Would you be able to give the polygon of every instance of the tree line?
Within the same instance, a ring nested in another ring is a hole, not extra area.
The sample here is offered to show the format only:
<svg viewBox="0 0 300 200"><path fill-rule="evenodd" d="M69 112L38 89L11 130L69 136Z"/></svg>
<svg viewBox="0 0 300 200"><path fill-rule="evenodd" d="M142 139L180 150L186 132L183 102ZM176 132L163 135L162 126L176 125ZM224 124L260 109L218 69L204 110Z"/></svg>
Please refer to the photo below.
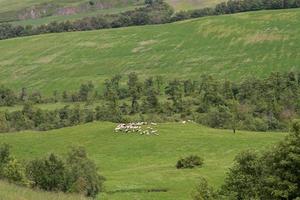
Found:
<svg viewBox="0 0 300 200"><path fill-rule="evenodd" d="M280 9L299 8L300 6L300 0L231 0L217 4L214 8L207 8L191 10L178 12L172 18L173 21L185 20L186 19L202 17L207 16L218 15L231 14L243 12L252 11L265 10Z"/></svg>
<svg viewBox="0 0 300 200"><path fill-rule="evenodd" d="M300 116L300 72L291 71L284 73L275 72L266 78L260 79L249 77L239 82L234 82L227 80L221 80L209 75L202 75L199 80L185 80L175 79L167 81L161 76L149 77L143 80L135 73L130 73L125 80L122 76L116 75L104 82L102 94L97 90L93 83L82 84L77 92L54 92L53 96L45 99L51 99L55 102L82 102L86 105L75 104L53 110L46 110L33 106L36 102L24 97L24 89L17 98L23 104L23 109L11 112L7 111L0 112L0 131L3 132L33 129L38 130L47 130L96 121L126 122L139 121L148 121L159 122L189 120L215 128L222 128L236 130L266 131L273 130L288 130L292 120ZM6 95L16 96L12 90L0 90L0 102L11 102Z"/></svg>
<svg viewBox="0 0 300 200"><path fill-rule="evenodd" d="M4 23L0 24L0 40L11 38L49 33L69 32L76 31L82 31L103 29L110 28L115 28L133 26L151 24L161 24L169 22L171 17L173 13L173 9L166 3L160 0L154 0L152 1L146 1L146 5L143 7L137 8L133 10L120 13L121 14L112 14L102 15L90 17L86 17L82 19L71 21L58 22L54 21L48 24L44 24L39 26L35 26L27 25L26 26L16 25L16 26L9 23Z"/></svg>
<svg viewBox="0 0 300 200"><path fill-rule="evenodd" d="M158 24L169 23L182 20L207 16L229 14L250 11L277 9L300 8L300 0L231 0L218 4L212 8L207 8L184 11L174 13L174 10L166 3L162 0L145 0L145 7L137 8L134 10L125 12L118 14L101 15L92 17L88 17L73 21L58 22L54 21L50 23L34 27L30 25L24 26L19 25L15 26L8 23L4 23L0 24L0 40L17 37L49 33L53 33L77 31L97 30L100 29L125 27L152 24Z"/></svg>

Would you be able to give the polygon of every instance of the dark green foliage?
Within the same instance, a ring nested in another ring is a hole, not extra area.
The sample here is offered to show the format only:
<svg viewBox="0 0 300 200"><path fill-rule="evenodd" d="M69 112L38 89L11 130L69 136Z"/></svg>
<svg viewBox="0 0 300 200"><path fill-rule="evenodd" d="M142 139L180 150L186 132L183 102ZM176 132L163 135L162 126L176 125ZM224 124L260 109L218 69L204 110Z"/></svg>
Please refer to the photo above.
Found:
<svg viewBox="0 0 300 200"><path fill-rule="evenodd" d="M2 86L0 86L0 106L11 106L15 104L17 100L17 98L13 91L9 89Z"/></svg>
<svg viewBox="0 0 300 200"><path fill-rule="evenodd" d="M31 183L31 186L37 188L42 189L48 191L59 191L75 193L79 193L83 195L88 196L94 197L103 190L103 183L105 179L98 174L98 170L94 162L88 158L87 154L83 148L73 148L68 154L67 159L60 159L57 155L53 154L46 158L32 160L27 164L26 171L27 176Z"/></svg>
<svg viewBox="0 0 300 200"><path fill-rule="evenodd" d="M228 0L230 1L223 2L216 5L215 8L205 8L187 11L182 11L177 13L172 17L172 21L184 20L185 19L201 17L215 15L219 15L237 13L249 11L265 10L270 9L279 9L298 8L300 5L300 1L298 0Z"/></svg>
<svg viewBox="0 0 300 200"><path fill-rule="evenodd" d="M292 71L288 73L273 73L268 77L264 79L246 78L243 81L235 83L225 80L217 80L213 77L203 75L199 81L173 79L164 84L163 77L149 77L140 82L140 77L135 73L128 74L127 85L120 75L113 76L111 79L105 81L102 95L96 94L92 83L82 84L78 92L63 92L64 96L63 101L71 101L83 101L87 104L83 107L79 105L69 106L54 110L45 110L34 107L33 104L47 101L44 97L37 101L27 101L23 102L20 97L19 103L24 105L23 111L19 111L0 113L0 132L16 131L32 129L39 130L47 130L76 125L96 121L104 121L119 122L130 121L141 114L146 115L146 119L152 121L169 121L192 120L202 124L215 128L219 128L232 129L234 133L240 129L257 131L280 130L288 130L292 120L300 116L300 86L299 82L300 78L298 73ZM86 106L91 106L92 101L97 98L101 104L95 108ZM22 89L24 96L33 96L31 95L25 95L26 91ZM162 91L164 87L164 94Z"/></svg>
<svg viewBox="0 0 300 200"><path fill-rule="evenodd" d="M4 144L0 145L0 177L2 173L1 174L1 169L2 169L4 165L8 163L10 158L10 146L7 144Z"/></svg>
<svg viewBox="0 0 300 200"><path fill-rule="evenodd" d="M189 156L185 158L183 158L177 161L176 168L179 169L186 168L190 168L201 167L203 164L203 159L201 157L194 155L190 155L192 156Z"/></svg>
<svg viewBox="0 0 300 200"><path fill-rule="evenodd" d="M62 191L64 186L65 166L62 160L52 153L48 158L32 160L27 166L27 171L28 177L33 184L32 187L37 187L44 190L51 191Z"/></svg>
<svg viewBox="0 0 300 200"><path fill-rule="evenodd" d="M0 179L6 179L7 181L23 185L25 185L27 184L27 180L25 176L25 170L22 164L17 160L11 156L10 150L10 146L7 144L1 144L0 147Z"/></svg>
<svg viewBox="0 0 300 200"><path fill-rule="evenodd" d="M235 160L235 165L231 168L229 173L222 188L222 195L229 196L235 199L272 199L276 200L285 199L295 199L300 196L300 150L300 121L293 123L293 132L280 143L270 150L263 153L261 156L254 152L248 151L242 153L237 156Z"/></svg>
<svg viewBox="0 0 300 200"><path fill-rule="evenodd" d="M179 80L175 80L170 82L169 83L167 87L166 86L165 92L169 99L172 100L173 104L174 112L180 113L179 112L183 111L183 88L182 84Z"/></svg>
<svg viewBox="0 0 300 200"><path fill-rule="evenodd" d="M230 191L226 195L232 196L236 199L256 199L260 196L259 192L259 188L261 185L262 167L258 157L257 153L250 151L245 151L238 155L235 159L235 165L231 168L230 172L226 178L223 188L224 191Z"/></svg>
<svg viewBox="0 0 300 200"><path fill-rule="evenodd" d="M142 87L141 88L141 83L139 82L138 77L136 73L130 73L128 77L128 84L127 82L128 88L128 93L131 99L131 114L133 114L139 112L139 105L138 100L140 99Z"/></svg>
<svg viewBox="0 0 300 200"><path fill-rule="evenodd" d="M68 155L66 162L66 184L65 186L69 192L74 192L83 194L83 195L95 197L99 192L103 190L102 186L104 178L98 174L96 165L87 157L87 154L83 148L73 148Z"/></svg>

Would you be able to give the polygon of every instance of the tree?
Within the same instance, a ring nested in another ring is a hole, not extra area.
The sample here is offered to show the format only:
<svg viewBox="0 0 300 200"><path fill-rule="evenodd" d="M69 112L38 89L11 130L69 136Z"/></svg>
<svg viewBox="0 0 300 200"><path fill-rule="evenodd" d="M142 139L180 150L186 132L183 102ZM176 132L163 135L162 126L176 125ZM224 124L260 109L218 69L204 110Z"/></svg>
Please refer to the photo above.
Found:
<svg viewBox="0 0 300 200"><path fill-rule="evenodd" d="M294 121L292 132L281 142L268 151L265 151L261 156L253 151L246 151L241 153L236 157L234 166L230 170L225 180L225 183L222 187L222 195L229 196L234 199L272 199L276 200L287 199L295 199L300 196L300 150L300 121Z"/></svg>
<svg viewBox="0 0 300 200"><path fill-rule="evenodd" d="M37 159L30 161L26 167L27 175L30 180L33 184L34 187L37 187L44 190L51 191L63 191L64 189L65 173L65 165L63 161L56 155L54 154L50 154L49 158Z"/></svg>
<svg viewBox="0 0 300 200"><path fill-rule="evenodd" d="M183 95L183 91L181 82L179 80L175 79L175 80L169 82L168 86L166 87L165 92L169 97L170 101L171 99L173 103L173 108L175 112L181 112L183 109L183 98L182 100Z"/></svg>
<svg viewBox="0 0 300 200"><path fill-rule="evenodd" d="M2 112L0 112L0 133L7 132L9 131L9 123L7 119L6 118L6 114Z"/></svg>
<svg viewBox="0 0 300 200"><path fill-rule="evenodd" d="M80 193L84 195L94 197L103 190L103 183L105 179L99 175L98 170L94 162L89 159L86 152L84 148L79 147L77 148L73 148L69 153L66 160L67 171L66 174L66 185L67 191L72 192Z"/></svg>
<svg viewBox="0 0 300 200"><path fill-rule="evenodd" d="M138 99L140 98L141 92L141 86L139 82L138 77L136 73L130 73L128 76L128 84L127 82L129 94L131 98L131 114L137 113L139 109Z"/></svg>
<svg viewBox="0 0 300 200"><path fill-rule="evenodd" d="M249 199L259 199L260 194L259 194L261 183L262 170L262 166L258 158L258 154L256 152L250 151L245 151L236 156L235 160L235 164L230 170L225 179L225 183L222 188L223 194L224 194L238 200Z"/></svg>
<svg viewBox="0 0 300 200"><path fill-rule="evenodd" d="M91 95L94 89L94 86L92 82L90 82L86 84L81 84L79 91L79 97L81 101L86 101L90 100Z"/></svg>

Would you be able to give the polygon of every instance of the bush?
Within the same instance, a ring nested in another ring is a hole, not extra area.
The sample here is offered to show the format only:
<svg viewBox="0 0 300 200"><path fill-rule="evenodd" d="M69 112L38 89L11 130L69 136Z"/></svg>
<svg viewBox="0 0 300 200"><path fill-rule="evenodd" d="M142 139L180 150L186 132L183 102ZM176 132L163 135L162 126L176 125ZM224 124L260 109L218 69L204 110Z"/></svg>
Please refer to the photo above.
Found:
<svg viewBox="0 0 300 200"><path fill-rule="evenodd" d="M37 187L44 190L51 191L62 191L64 187L65 167L65 165L63 161L57 156L53 154L51 154L48 158L38 159L33 160L28 163L27 168L27 175L31 182L33 187Z"/></svg>
<svg viewBox="0 0 300 200"><path fill-rule="evenodd" d="M4 169L5 165L9 162L10 158L10 146L7 144L2 144L0 147L0 178L4 176Z"/></svg>
<svg viewBox="0 0 300 200"><path fill-rule="evenodd" d="M201 157L193 155L189 156L185 158L183 158L177 161L176 168L179 169L186 168L190 168L201 167L203 164L203 159Z"/></svg>
<svg viewBox="0 0 300 200"><path fill-rule="evenodd" d="M204 178L200 178L199 184L197 186L195 191L192 196L193 196L193 200L213 200L218 199L218 195L217 194L212 187L209 186L207 182Z"/></svg>
<svg viewBox="0 0 300 200"><path fill-rule="evenodd" d="M6 144L2 144L0 147L0 179L5 179L9 181L10 182L16 183L24 185L28 182L27 181L25 174L25 170L20 162L14 158L10 156L10 146Z"/></svg>
<svg viewBox="0 0 300 200"><path fill-rule="evenodd" d="M60 159L57 155L51 154L48 158L38 159L33 160L28 163L26 171L29 179L32 183L32 186L48 191L58 191L78 193L88 196L95 197L102 189L102 185L104 178L98 174L97 168L94 162L89 159L84 149L82 148L75 148L70 151L66 160Z"/></svg>
<svg viewBox="0 0 300 200"><path fill-rule="evenodd" d="M28 181L27 180L25 173L25 169L22 164L17 160L15 158L11 158L8 163L4 166L3 171L3 177L10 182L17 183L17 184L26 185Z"/></svg>
<svg viewBox="0 0 300 200"><path fill-rule="evenodd" d="M102 191L103 187L104 178L98 174L98 170L94 162L89 159L85 150L81 148L73 148L70 152L67 158L66 164L67 168L66 173L66 189L70 192L74 192L82 194L88 196L95 197L98 193Z"/></svg>

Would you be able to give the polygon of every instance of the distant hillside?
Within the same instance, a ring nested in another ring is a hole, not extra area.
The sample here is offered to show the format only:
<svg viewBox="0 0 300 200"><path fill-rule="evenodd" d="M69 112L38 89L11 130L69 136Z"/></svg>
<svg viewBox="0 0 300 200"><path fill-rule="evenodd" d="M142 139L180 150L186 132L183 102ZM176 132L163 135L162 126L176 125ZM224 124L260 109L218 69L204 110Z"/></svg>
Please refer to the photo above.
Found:
<svg viewBox="0 0 300 200"><path fill-rule="evenodd" d="M138 0L70 0L66 1L54 0L34 0L36 1L28 0L14 0L8 1L0 0L0 22L13 21L20 20L33 19L37 19L50 16L56 15L60 16L75 15L81 13L85 13L94 12L98 10L110 9L130 6L144 4Z"/></svg>
<svg viewBox="0 0 300 200"><path fill-rule="evenodd" d="M164 0L168 3L177 11L183 10L187 10L201 8L208 7L212 7L217 4L221 2L227 1L225 0Z"/></svg>
<svg viewBox="0 0 300 200"><path fill-rule="evenodd" d="M53 90L65 90L78 88L80 83L92 80L96 83L102 82L107 78L118 73L125 75L133 71L145 76L161 74L167 78L182 77L196 79L202 74L211 74L222 79L226 78L239 80L246 76L251 75L263 77L274 71L287 71L300 68L300 55L299 51L300 37L300 8L291 10L285 10L254 12L231 15L210 17L170 24L95 31L52 34L0 41L0 83L19 89L25 87L39 89L43 92L52 93Z"/></svg>
<svg viewBox="0 0 300 200"><path fill-rule="evenodd" d="M0 0L0 22L6 22L17 21L16 24L32 24L34 25L38 24L47 23L54 20L59 21L66 19L77 19L81 17L89 16L97 14L102 14L101 10L109 10L103 13L114 13L124 11L119 8L128 9L134 7L132 6L143 5L145 0L70 0L66 1L54 0L12 0L10 1ZM225 1L226 0L164 0L168 3L177 11L184 10L196 9L206 7L212 7L218 3Z"/></svg>

